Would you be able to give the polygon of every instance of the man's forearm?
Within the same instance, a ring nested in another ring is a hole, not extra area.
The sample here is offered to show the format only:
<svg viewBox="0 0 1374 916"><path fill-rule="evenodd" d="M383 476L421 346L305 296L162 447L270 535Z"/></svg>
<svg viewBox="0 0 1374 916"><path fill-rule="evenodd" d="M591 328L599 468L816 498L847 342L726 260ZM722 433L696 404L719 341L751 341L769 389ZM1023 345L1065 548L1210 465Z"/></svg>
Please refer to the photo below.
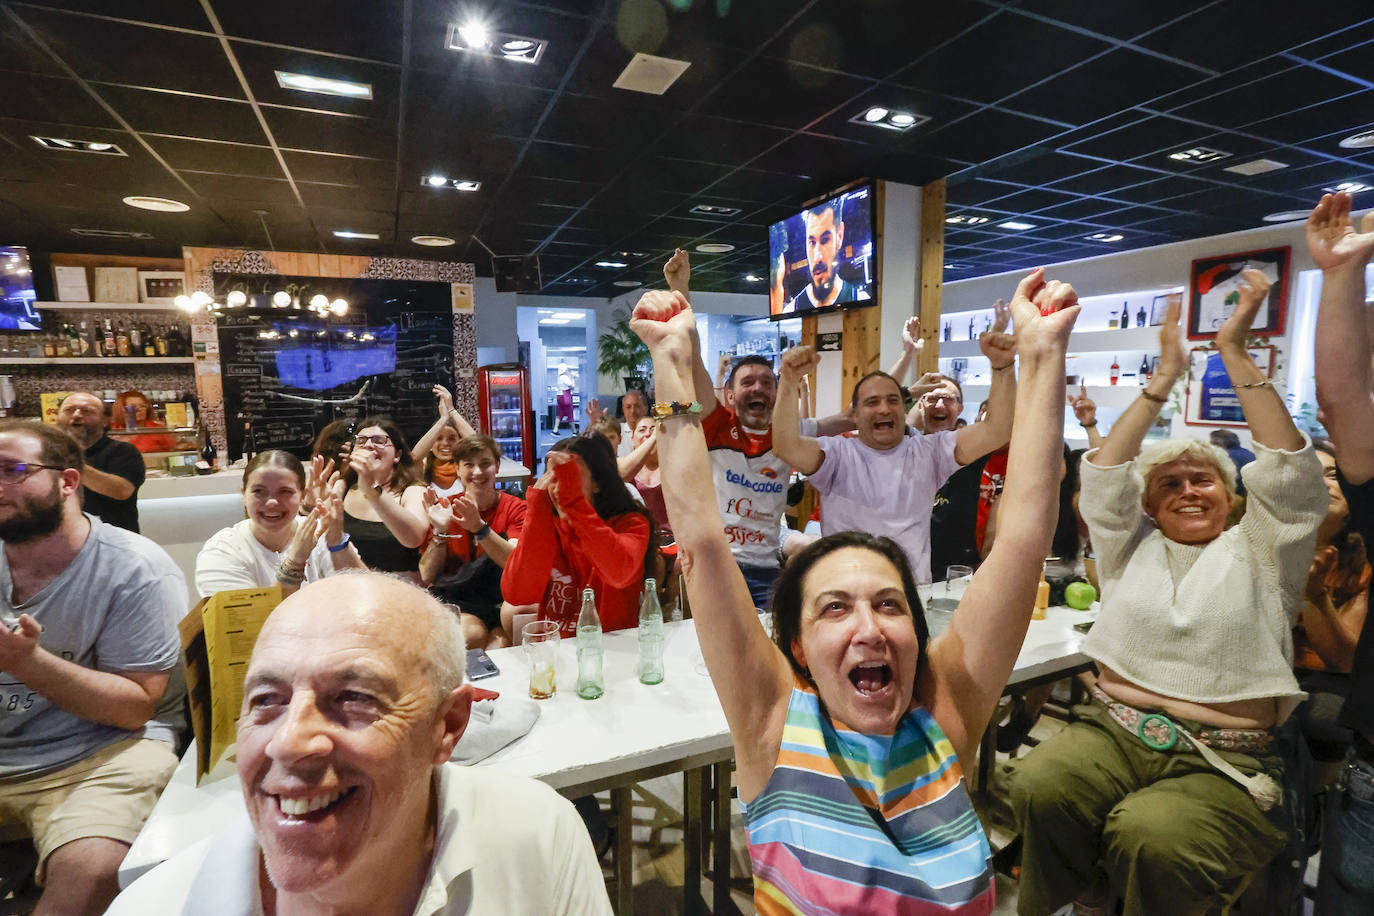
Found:
<svg viewBox="0 0 1374 916"><path fill-rule="evenodd" d="M9 673L62 709L80 718L129 730L139 729L154 715L157 703L166 687L167 673L153 678L162 682L147 689L124 675L87 668L61 658L40 647L35 649L26 662L11 669Z"/></svg>
<svg viewBox="0 0 1374 916"><path fill-rule="evenodd" d="M1362 483L1374 476L1374 399L1371 395L1370 335L1364 298L1364 265L1356 263L1325 271L1315 337L1316 391L1339 456L1338 463L1342 472L1351 483Z"/></svg>
<svg viewBox="0 0 1374 916"><path fill-rule="evenodd" d="M82 484L92 491L111 498L121 500L127 500L134 495L136 488L132 482L124 477L99 470L87 465L82 472Z"/></svg>

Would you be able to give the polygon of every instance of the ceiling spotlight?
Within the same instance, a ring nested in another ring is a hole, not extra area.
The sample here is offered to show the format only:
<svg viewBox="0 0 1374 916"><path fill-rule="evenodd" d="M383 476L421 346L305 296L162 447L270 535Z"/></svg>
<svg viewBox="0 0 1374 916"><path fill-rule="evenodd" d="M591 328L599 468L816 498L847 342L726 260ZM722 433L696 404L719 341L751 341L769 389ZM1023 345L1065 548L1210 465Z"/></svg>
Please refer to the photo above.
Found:
<svg viewBox="0 0 1374 916"><path fill-rule="evenodd" d="M1124 238L1123 234L1102 232L1088 235L1084 238L1088 240L1107 243L1120 241Z"/></svg>
<svg viewBox="0 0 1374 916"><path fill-rule="evenodd" d="M876 106L867 110L863 115L863 119L867 122L875 122L880 121L887 117L890 113L889 109L878 106Z"/></svg>
<svg viewBox="0 0 1374 916"><path fill-rule="evenodd" d="M445 176L437 174L428 175L424 180L425 183L432 187L441 187L448 183L448 180Z"/></svg>
<svg viewBox="0 0 1374 916"><path fill-rule="evenodd" d="M1339 143L1340 147L1348 149L1362 149L1374 147L1374 130L1367 130L1342 139Z"/></svg>
<svg viewBox="0 0 1374 916"><path fill-rule="evenodd" d="M432 235L418 235L411 238L412 243L423 246L430 247L446 247L456 244L455 240L451 237Z"/></svg>
<svg viewBox="0 0 1374 916"><path fill-rule="evenodd" d="M380 237L378 233L373 233L350 230L333 230L332 234L336 237L344 239L371 240L379 240Z"/></svg>
<svg viewBox="0 0 1374 916"><path fill-rule="evenodd" d="M500 59L534 64L538 63L547 47L547 42L536 38L512 34L493 32L479 21L461 24L449 23L445 46L450 50L479 54Z"/></svg>
<svg viewBox="0 0 1374 916"><path fill-rule="evenodd" d="M1345 181L1333 187L1323 189L1328 193L1343 193L1354 194L1369 190L1372 186L1354 181Z"/></svg>
<svg viewBox="0 0 1374 916"><path fill-rule="evenodd" d="M322 294L316 294L311 299L309 304L312 309L318 311L328 309L329 305L329 301L328 297Z"/></svg>
<svg viewBox="0 0 1374 916"><path fill-rule="evenodd" d="M432 174L421 178L421 185L432 188L444 188L461 191L472 192L479 190L481 186L481 181L466 179L453 179L437 174Z"/></svg>
<svg viewBox="0 0 1374 916"><path fill-rule="evenodd" d="M627 260L634 259L641 259L649 256L645 252L622 250L613 253L619 259Z"/></svg>
<svg viewBox="0 0 1374 916"><path fill-rule="evenodd" d="M943 269L947 271L960 271L967 269L965 265L954 263L947 263L943 265Z"/></svg>
<svg viewBox="0 0 1374 916"><path fill-rule="evenodd" d="M519 38L506 41L501 44L501 50L506 53L517 53L526 52L535 47L535 42L529 39L522 39Z"/></svg>
<svg viewBox="0 0 1374 916"><path fill-rule="evenodd" d="M953 215L946 218L945 223L955 225L978 225L986 223L990 221L990 217L969 215Z"/></svg>
<svg viewBox="0 0 1374 916"><path fill-rule="evenodd" d="M741 214L741 208L718 205L712 205L700 204L692 207L689 212L696 214L717 217L732 217Z"/></svg>
<svg viewBox="0 0 1374 916"><path fill-rule="evenodd" d="M1008 221L997 225L1001 228L1016 231L1022 231L1036 228L1036 225L1018 221Z"/></svg>
<svg viewBox="0 0 1374 916"><path fill-rule="evenodd" d="M329 305L329 311L338 317L346 314L348 307L347 301L341 298L335 298Z"/></svg>
<svg viewBox="0 0 1374 916"><path fill-rule="evenodd" d="M276 70L275 74L279 85L284 88L313 93L369 100L373 97L371 84L366 83L319 77L309 75Z"/></svg>
<svg viewBox="0 0 1374 916"><path fill-rule="evenodd" d="M1224 169L1226 171L1245 176L1253 176L1287 168L1287 164L1279 161L1265 158L1261 158L1249 162L1237 164Z"/></svg>
<svg viewBox="0 0 1374 916"><path fill-rule="evenodd" d="M272 299L272 305L277 308L286 308L290 306L292 302L292 297L288 292L280 290L273 294Z"/></svg>
<svg viewBox="0 0 1374 916"><path fill-rule="evenodd" d="M183 294L175 297L173 301L176 308L188 312L193 312L196 310L189 296Z"/></svg>
<svg viewBox="0 0 1374 916"><path fill-rule="evenodd" d="M628 267L627 263L618 261L606 260L603 260L595 262L595 266L600 268L617 269L622 269Z"/></svg>
<svg viewBox="0 0 1374 916"><path fill-rule="evenodd" d="M642 285L640 281L628 279L622 279L620 280L613 281L613 285L617 287L631 288L638 287Z"/></svg>
<svg viewBox="0 0 1374 916"><path fill-rule="evenodd" d="M695 247L696 252L707 254L720 254L727 253L734 250L735 246L732 244L720 242L702 242Z"/></svg>
<svg viewBox="0 0 1374 916"><path fill-rule="evenodd" d="M1177 161L1187 162L1206 163L1228 158L1231 154L1227 152L1205 147L1195 147L1168 154L1168 158Z"/></svg>
<svg viewBox="0 0 1374 916"><path fill-rule="evenodd" d="M930 120L929 117L901 111L895 111L879 106L872 106L850 118L849 122L896 131L904 131Z"/></svg>
<svg viewBox="0 0 1374 916"><path fill-rule="evenodd" d="M916 117L910 114L904 113L894 113L889 119L892 124L901 127L905 127L913 125L916 121Z"/></svg>
<svg viewBox="0 0 1374 916"><path fill-rule="evenodd" d="M190 296L190 301L192 305L198 309L210 305L213 301L212 296L201 290L196 290Z"/></svg>
<svg viewBox="0 0 1374 916"><path fill-rule="evenodd" d="M748 274L743 278L748 282L752 283L761 282L762 278L756 275L752 274Z"/></svg>
<svg viewBox="0 0 1374 916"><path fill-rule="evenodd" d="M247 296L242 290L232 290L227 294L226 299L227 304L231 307L243 307L247 302Z"/></svg>
<svg viewBox="0 0 1374 916"><path fill-rule="evenodd" d="M165 198L137 195L122 198L124 204L135 208L159 212L184 212L190 209L189 205L179 201Z"/></svg>
<svg viewBox="0 0 1374 916"><path fill-rule="evenodd" d="M1266 222L1287 222L1301 220L1306 220L1309 215L1309 211L1297 210L1291 210L1272 213L1265 215L1262 219Z"/></svg>
<svg viewBox="0 0 1374 916"><path fill-rule="evenodd" d="M94 153L108 155L127 156L125 152L113 143L105 141L97 141L30 135L33 140L45 148L60 151L68 151Z"/></svg>
<svg viewBox="0 0 1374 916"><path fill-rule="evenodd" d="M486 49L490 43L490 35L485 25L478 22L471 22L457 27L458 35L467 47L474 49Z"/></svg>
<svg viewBox="0 0 1374 916"><path fill-rule="evenodd" d="M472 180L455 180L452 184L455 190L469 192L474 192L479 190L481 186L481 182Z"/></svg>

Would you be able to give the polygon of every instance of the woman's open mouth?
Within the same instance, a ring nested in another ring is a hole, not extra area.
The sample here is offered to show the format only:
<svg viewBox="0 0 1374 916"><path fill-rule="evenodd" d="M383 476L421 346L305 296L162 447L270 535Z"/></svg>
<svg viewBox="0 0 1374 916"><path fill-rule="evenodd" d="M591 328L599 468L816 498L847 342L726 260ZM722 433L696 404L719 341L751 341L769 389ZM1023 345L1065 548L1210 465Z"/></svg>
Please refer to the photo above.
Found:
<svg viewBox="0 0 1374 916"><path fill-rule="evenodd" d="M889 665L882 663L860 664L849 672L849 679L861 696L872 697L881 694L892 683L892 673Z"/></svg>

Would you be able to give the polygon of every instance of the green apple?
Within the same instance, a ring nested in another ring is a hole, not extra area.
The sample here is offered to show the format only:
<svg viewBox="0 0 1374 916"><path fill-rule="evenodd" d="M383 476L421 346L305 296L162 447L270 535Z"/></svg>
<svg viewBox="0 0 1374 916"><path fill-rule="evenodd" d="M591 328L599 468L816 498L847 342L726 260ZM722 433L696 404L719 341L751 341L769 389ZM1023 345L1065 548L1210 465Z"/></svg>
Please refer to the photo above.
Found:
<svg viewBox="0 0 1374 916"><path fill-rule="evenodd" d="M1088 610L1097 598L1097 592L1091 584L1084 582L1072 582L1065 588L1065 602L1069 607L1080 610Z"/></svg>

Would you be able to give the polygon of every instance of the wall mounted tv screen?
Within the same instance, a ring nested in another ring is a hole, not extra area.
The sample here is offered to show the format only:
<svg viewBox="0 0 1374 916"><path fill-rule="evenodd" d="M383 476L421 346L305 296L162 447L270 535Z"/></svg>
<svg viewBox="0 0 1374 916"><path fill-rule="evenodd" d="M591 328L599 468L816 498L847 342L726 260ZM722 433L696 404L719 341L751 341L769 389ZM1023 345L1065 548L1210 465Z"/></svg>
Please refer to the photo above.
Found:
<svg viewBox="0 0 1374 916"><path fill-rule="evenodd" d="M34 305L36 298L31 266L27 249L19 246L0 246L0 331L41 331L41 318Z"/></svg>
<svg viewBox="0 0 1374 916"><path fill-rule="evenodd" d="M776 318L829 311L849 306L874 304L877 290L872 198L873 185L861 185L816 204L769 227L770 316Z"/></svg>

